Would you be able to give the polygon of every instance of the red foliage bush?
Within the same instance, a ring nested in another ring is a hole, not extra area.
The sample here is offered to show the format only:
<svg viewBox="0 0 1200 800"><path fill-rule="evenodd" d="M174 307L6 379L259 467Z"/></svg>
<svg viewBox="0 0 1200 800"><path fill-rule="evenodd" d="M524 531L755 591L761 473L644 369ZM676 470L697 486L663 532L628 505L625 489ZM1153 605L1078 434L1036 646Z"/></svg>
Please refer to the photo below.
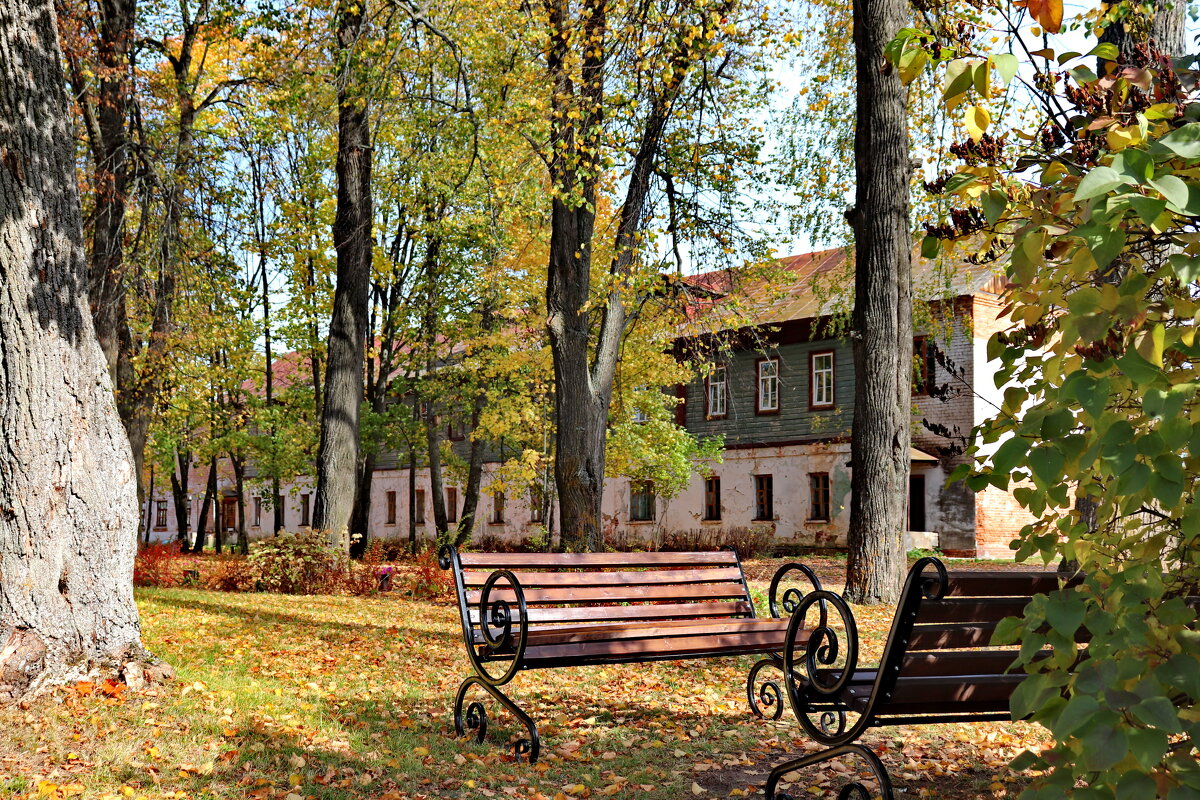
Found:
<svg viewBox="0 0 1200 800"><path fill-rule="evenodd" d="M422 600L444 600L452 597L454 590L453 580L451 571L444 570L438 565L436 548L431 546L421 550L416 559L412 576L411 592L414 598Z"/></svg>
<svg viewBox="0 0 1200 800"><path fill-rule="evenodd" d="M180 577L180 565L177 563L181 557L180 542L157 542L143 545L135 558L133 580L136 587L170 587L178 584Z"/></svg>

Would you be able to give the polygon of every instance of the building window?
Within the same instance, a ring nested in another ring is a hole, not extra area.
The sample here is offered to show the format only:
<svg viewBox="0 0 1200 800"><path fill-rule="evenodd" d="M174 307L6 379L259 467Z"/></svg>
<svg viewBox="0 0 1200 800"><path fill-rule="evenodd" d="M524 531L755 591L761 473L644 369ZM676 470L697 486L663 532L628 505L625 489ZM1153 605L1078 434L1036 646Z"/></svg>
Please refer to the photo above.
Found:
<svg viewBox="0 0 1200 800"><path fill-rule="evenodd" d="M533 523L540 523L544 522L544 515L543 510L545 498L545 494L541 484L535 483L530 486L529 494L530 498L530 521Z"/></svg>
<svg viewBox="0 0 1200 800"><path fill-rule="evenodd" d="M452 523L457 523L458 519L458 489L455 487L446 487L446 502L447 522Z"/></svg>
<svg viewBox="0 0 1200 800"><path fill-rule="evenodd" d="M192 523L192 499L189 495L185 500L185 517L187 525L190 527Z"/></svg>
<svg viewBox="0 0 1200 800"><path fill-rule="evenodd" d="M424 524L426 520L425 503L425 489L415 489L414 514L414 521L419 524Z"/></svg>
<svg viewBox="0 0 1200 800"><path fill-rule="evenodd" d="M310 501L311 495L307 493L302 493L300 497L301 501L301 516L300 527L306 527L311 525L310 517Z"/></svg>
<svg viewBox="0 0 1200 800"><path fill-rule="evenodd" d="M284 498L282 494L275 494L275 507L279 512L279 524L281 529L286 529L286 506L284 502Z"/></svg>
<svg viewBox="0 0 1200 800"><path fill-rule="evenodd" d="M828 473L809 473L810 503L808 519L812 521L823 521L828 522L831 518L830 478Z"/></svg>
<svg viewBox="0 0 1200 800"><path fill-rule="evenodd" d="M262 506L262 499L259 495L253 498L252 527L261 528Z"/></svg>
<svg viewBox="0 0 1200 800"><path fill-rule="evenodd" d="M706 404L706 417L711 418L719 418L727 416L727 367L718 365L707 379Z"/></svg>
<svg viewBox="0 0 1200 800"><path fill-rule="evenodd" d="M504 518L505 506L505 494L502 492L497 492L493 494L492 505L492 511L491 524L503 524L505 520Z"/></svg>
<svg viewBox="0 0 1200 800"><path fill-rule="evenodd" d="M719 477L712 476L705 479L704 486L704 514L703 519L706 521L717 521L721 520L721 482Z"/></svg>
<svg viewBox="0 0 1200 800"><path fill-rule="evenodd" d="M465 421L460 418L455 418L450 421L447 428L448 434L448 438L452 441L464 441L467 433Z"/></svg>
<svg viewBox="0 0 1200 800"><path fill-rule="evenodd" d="M913 394L919 396L930 395L933 383L932 344L925 335L913 338Z"/></svg>
<svg viewBox="0 0 1200 800"><path fill-rule="evenodd" d="M775 358L760 359L757 363L757 399L756 412L762 414L778 413L779 409L779 360Z"/></svg>
<svg viewBox="0 0 1200 800"><path fill-rule="evenodd" d="M167 524L167 502L163 500L156 501L155 516L155 527L158 529L165 529Z"/></svg>
<svg viewBox="0 0 1200 800"><path fill-rule="evenodd" d="M830 351L810 353L810 377L809 384L810 408L827 408L833 406L835 401L834 386L834 353Z"/></svg>
<svg viewBox="0 0 1200 800"><path fill-rule="evenodd" d="M773 498L773 475L755 475L754 479L755 493L755 521L770 521L774 519Z"/></svg>
<svg viewBox="0 0 1200 800"><path fill-rule="evenodd" d="M630 509L630 521L653 521L655 517L655 496L651 482L645 481L631 482Z"/></svg>
<svg viewBox="0 0 1200 800"><path fill-rule="evenodd" d="M390 490L386 492L386 524L393 525L397 523L397 496L395 490Z"/></svg>

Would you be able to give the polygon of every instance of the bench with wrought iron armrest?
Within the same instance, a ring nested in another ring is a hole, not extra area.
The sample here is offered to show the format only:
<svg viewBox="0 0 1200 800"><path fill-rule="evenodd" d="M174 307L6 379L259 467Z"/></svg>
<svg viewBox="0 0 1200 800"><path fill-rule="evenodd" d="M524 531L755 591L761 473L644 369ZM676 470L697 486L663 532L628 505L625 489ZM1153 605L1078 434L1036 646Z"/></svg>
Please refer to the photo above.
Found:
<svg viewBox="0 0 1200 800"><path fill-rule="evenodd" d="M473 672L461 684L454 703L454 728L460 736L470 729L481 742L488 731L486 710L478 700L463 707L471 687L481 687L523 724L529 735L516 743L515 754L536 762L541 744L534 720L499 689L521 671L546 668L769 654L752 668L747 683L747 696L755 714L781 716L783 695L774 680L754 690L760 672L768 666L782 670L782 650L789 623L786 615L799 606L806 594L795 586L782 591L784 582L798 573L817 591L822 587L808 567L788 562L776 572L769 591L771 619L757 618L737 552L540 554L461 553L449 546L439 551L439 565L453 572L465 644ZM793 640L803 640L803 631L793 633Z"/></svg>
<svg viewBox="0 0 1200 800"><path fill-rule="evenodd" d="M989 648L994 627L1005 617L1020 616L1033 596L1061 589L1064 578L1053 572L949 571L935 558L919 559L909 572L880 663L869 667L858 666L859 640L853 614L840 596L823 590L808 594L793 615L792 628L801 634L785 643L783 673L794 677L786 683L790 705L807 734L831 748L783 763L771 772L766 787L767 800L790 800L791 796L776 789L785 775L845 755L858 755L874 775L884 800L895 797L888 774L875 752L854 742L870 727L897 725L1010 720L1009 699L1025 673L1008 671L1018 654L1015 649ZM873 796L856 780L842 787L838 798ZM804 618L814 603L823 603L821 622L805 631Z"/></svg>

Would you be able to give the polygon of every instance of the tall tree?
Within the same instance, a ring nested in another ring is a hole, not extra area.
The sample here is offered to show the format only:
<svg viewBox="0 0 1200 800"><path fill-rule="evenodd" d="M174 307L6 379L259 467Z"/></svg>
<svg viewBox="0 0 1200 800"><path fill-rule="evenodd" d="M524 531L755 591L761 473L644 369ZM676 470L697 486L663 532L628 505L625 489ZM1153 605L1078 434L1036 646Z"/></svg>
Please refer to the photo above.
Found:
<svg viewBox="0 0 1200 800"><path fill-rule="evenodd" d="M0 4L0 362L0 415L6 442L0 460L0 701L20 697L42 686L79 677L97 665L118 665L145 657L132 590L132 569L138 525L137 478L129 444L116 413L111 381L88 308L88 273L60 48L52 0L13 0Z"/></svg>
<svg viewBox="0 0 1200 800"><path fill-rule="evenodd" d="M766 17L761 8L725 0L672 0L646 3L546 0L543 9L550 116L546 159L551 187L551 237L546 286L547 326L554 367L556 428L555 463L563 548L582 552L602 547L601 502L605 472L606 431L622 346L635 308L644 296L643 253L655 207L652 192L658 186L669 196L671 234L688 224L680 216L688 206L674 186L686 163L705 164L715 157L725 166L726 179L712 180L708 187L724 195L737 182L727 176L755 158L723 149L728 141L719 134L722 115L731 115L750 93L719 97L719 87L737 82L756 34L753 14ZM611 239L596 234L607 229L604 191L610 178L621 188L614 203ZM620 159L620 180L610 173L612 163Z"/></svg>
<svg viewBox="0 0 1200 800"><path fill-rule="evenodd" d="M892 603L898 598L906 566L903 539L906 528L907 488L910 469L912 342L912 235L909 216L910 183L913 169L909 155L906 89L897 68L886 60L884 49L906 23L906 0L854 0L853 15L856 67L855 206L847 213L855 233L855 295L853 317L855 396L851 447L852 489L848 545L846 595L854 603Z"/></svg>
<svg viewBox="0 0 1200 800"><path fill-rule="evenodd" d="M333 313L329 329L324 402L321 412L321 440L318 454L316 494L313 527L346 537L352 516L358 475L360 406L363 398L365 343L368 327L368 300L372 259L371 132L369 126L369 104L362 70L360 41L366 29L366 0L339 0L337 15L337 61L338 145L336 164L337 182L337 211L333 232L338 262Z"/></svg>

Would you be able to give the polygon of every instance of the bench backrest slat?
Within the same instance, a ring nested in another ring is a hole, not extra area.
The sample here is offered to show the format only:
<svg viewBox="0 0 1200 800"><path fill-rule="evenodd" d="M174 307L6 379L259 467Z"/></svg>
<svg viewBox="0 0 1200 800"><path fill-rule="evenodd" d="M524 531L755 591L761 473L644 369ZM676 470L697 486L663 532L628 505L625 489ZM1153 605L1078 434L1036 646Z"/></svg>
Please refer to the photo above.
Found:
<svg viewBox="0 0 1200 800"><path fill-rule="evenodd" d="M736 566L740 563L736 553L727 550L710 552L598 553L461 553L459 557L462 565L466 569L568 569L626 569L644 567Z"/></svg>
<svg viewBox="0 0 1200 800"><path fill-rule="evenodd" d="M460 608L473 638L477 639L483 588L497 569L511 572L520 584L527 608L527 620L531 631L550 625L679 620L752 618L755 614L737 554L731 550L708 552L606 553L563 554L549 553L461 553L452 559ZM516 594L505 579L495 581L488 600L515 604Z"/></svg>

